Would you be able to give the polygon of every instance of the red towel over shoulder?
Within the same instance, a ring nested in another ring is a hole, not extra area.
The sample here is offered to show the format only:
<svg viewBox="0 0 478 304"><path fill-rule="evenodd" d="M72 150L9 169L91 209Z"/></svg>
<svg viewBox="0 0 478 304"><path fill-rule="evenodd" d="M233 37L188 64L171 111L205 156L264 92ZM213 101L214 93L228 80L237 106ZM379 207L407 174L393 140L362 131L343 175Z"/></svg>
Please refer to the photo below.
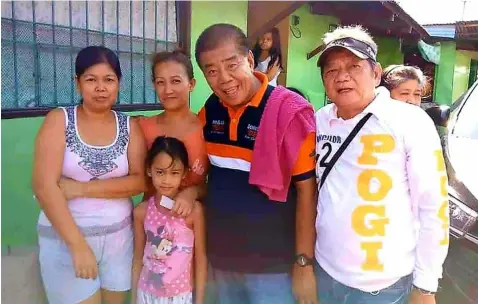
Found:
<svg viewBox="0 0 478 304"><path fill-rule="evenodd" d="M316 126L313 107L301 96L281 86L277 86L273 91L270 96L261 119L254 147L249 178L249 183L256 186L267 195L270 200L281 202L286 202L292 176L292 171L295 163L296 163L301 145L309 134L316 131Z"/></svg>

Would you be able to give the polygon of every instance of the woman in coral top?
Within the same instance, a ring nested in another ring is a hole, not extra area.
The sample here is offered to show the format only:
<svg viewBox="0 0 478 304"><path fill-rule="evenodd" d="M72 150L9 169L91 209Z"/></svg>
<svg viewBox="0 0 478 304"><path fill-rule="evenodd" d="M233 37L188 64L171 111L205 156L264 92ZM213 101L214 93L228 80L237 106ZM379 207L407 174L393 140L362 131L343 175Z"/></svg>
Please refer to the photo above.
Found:
<svg viewBox="0 0 478 304"><path fill-rule="evenodd" d="M184 188L202 183L204 180L208 162L202 130L202 125L196 114L190 111L189 106L189 94L194 89L195 83L192 64L188 56L179 51L173 51L171 52L161 52L154 55L152 62L152 79L155 90L164 108L163 112L157 115L150 117L139 117L138 120L149 149L154 141L158 136L163 136L174 137L182 141L186 146L189 157L189 171L181 186ZM154 188L150 184L144 198L145 200L154 194Z"/></svg>

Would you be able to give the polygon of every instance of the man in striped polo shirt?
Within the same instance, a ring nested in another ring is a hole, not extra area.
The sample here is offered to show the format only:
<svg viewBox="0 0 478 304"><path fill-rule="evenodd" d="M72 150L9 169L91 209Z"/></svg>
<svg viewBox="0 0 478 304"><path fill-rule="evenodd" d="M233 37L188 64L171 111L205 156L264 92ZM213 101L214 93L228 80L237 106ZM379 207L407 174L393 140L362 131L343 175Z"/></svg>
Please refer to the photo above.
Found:
<svg viewBox="0 0 478 304"><path fill-rule="evenodd" d="M313 126L298 148L297 158L291 169L291 175L285 178L291 180L287 195L283 202L273 200L249 181L254 149L261 119L274 88L268 85L268 79L264 74L253 71L254 63L252 54L248 48L246 37L240 29L230 24L216 24L203 31L196 43L196 59L213 93L199 113L204 125L204 134L207 145L207 151L211 165L208 173L207 192L205 200L208 236L207 247L209 260L212 266L218 303L295 303L296 299L302 303L317 303L313 260L316 182L315 177L315 123L311 109L311 119ZM296 95L300 104L308 102Z"/></svg>

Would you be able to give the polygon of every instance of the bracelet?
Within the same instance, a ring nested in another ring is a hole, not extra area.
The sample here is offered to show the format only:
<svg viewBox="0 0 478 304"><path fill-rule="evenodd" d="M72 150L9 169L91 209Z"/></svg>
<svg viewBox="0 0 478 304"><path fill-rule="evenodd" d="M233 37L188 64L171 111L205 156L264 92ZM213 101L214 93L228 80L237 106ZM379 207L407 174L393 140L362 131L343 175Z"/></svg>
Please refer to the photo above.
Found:
<svg viewBox="0 0 478 304"><path fill-rule="evenodd" d="M422 295L431 296L435 295L435 292L430 292L432 291L425 290L414 285L413 284L413 288L417 289Z"/></svg>

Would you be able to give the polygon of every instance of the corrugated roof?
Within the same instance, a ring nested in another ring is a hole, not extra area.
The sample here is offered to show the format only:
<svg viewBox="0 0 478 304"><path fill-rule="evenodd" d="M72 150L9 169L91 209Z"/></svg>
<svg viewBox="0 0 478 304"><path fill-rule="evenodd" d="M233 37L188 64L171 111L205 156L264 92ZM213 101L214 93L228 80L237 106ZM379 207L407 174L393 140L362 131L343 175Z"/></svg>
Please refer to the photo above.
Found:
<svg viewBox="0 0 478 304"><path fill-rule="evenodd" d="M429 24L423 26L432 37L450 38L455 39L474 40L478 40L478 20L473 21L461 21L453 23L443 24Z"/></svg>
<svg viewBox="0 0 478 304"><path fill-rule="evenodd" d="M450 25L454 25L457 23L455 22L453 23L440 23L426 24L422 24L423 27L432 26L441 26Z"/></svg>
<svg viewBox="0 0 478 304"><path fill-rule="evenodd" d="M456 30L456 25L454 24L447 24L445 25L425 25L423 26L430 35L430 36L435 37L451 38L455 38Z"/></svg>
<svg viewBox="0 0 478 304"><path fill-rule="evenodd" d="M461 22L457 22L456 25L456 34L457 38L461 39L478 40L478 21L465 21Z"/></svg>

